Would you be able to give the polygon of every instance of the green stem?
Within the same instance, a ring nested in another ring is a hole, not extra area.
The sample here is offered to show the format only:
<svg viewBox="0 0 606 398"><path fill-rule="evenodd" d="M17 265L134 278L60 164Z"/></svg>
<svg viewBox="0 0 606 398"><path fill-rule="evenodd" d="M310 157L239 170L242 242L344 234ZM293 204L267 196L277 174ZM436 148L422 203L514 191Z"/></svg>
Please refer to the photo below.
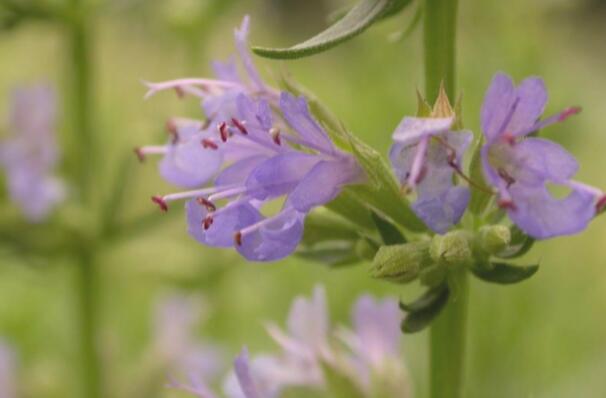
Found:
<svg viewBox="0 0 606 398"><path fill-rule="evenodd" d="M89 204L92 196L91 188L92 174L95 162L94 151L95 147L93 127L92 76L91 19L87 17L88 11L84 0L71 0L72 13L68 30L68 38L71 63L68 68L68 80L70 92L69 110L73 121L71 127L73 149L71 153L74 157L73 161L76 165L78 172L77 178L82 200L85 204Z"/></svg>
<svg viewBox="0 0 606 398"><path fill-rule="evenodd" d="M450 276L451 296L448 304L433 323L430 332L430 398L459 398L464 397L465 356L468 295L468 272L464 269L452 271ZM456 33L457 7L458 0L425 0L424 37L426 92L427 99L432 103L436 99L442 82L451 101L455 97Z"/></svg>
<svg viewBox="0 0 606 398"><path fill-rule="evenodd" d="M450 281L451 287L451 295L447 305L433 323L430 329L430 398L457 398L464 397L465 356L466 338L466 328L468 297L468 278L466 268L452 273Z"/></svg>
<svg viewBox="0 0 606 398"><path fill-rule="evenodd" d="M70 64L68 68L69 100L68 110L72 118L71 132L72 136L72 165L78 173L76 177L83 208L92 213L95 209L93 187L95 168L94 122L92 58L92 18L85 0L71 0L67 3L69 14L67 29L67 39L69 44ZM102 393L100 361L97 344L98 284L96 260L96 244L84 236L77 250L77 266L75 282L76 286L79 334L80 366L82 385L82 398L102 398Z"/></svg>
<svg viewBox="0 0 606 398"><path fill-rule="evenodd" d="M438 94L440 85L443 81L447 93L452 102L455 92L455 70L456 56L455 51L457 10L458 0L426 0L424 10L424 37L425 71L426 97L432 104Z"/></svg>
<svg viewBox="0 0 606 398"><path fill-rule="evenodd" d="M82 387L82 397L89 398L102 398L102 394L100 364L96 338L97 322L97 289L98 291L95 261L92 250L84 249L80 256L77 268L77 276L76 280L78 308L79 324L80 353L82 366L81 371L83 386Z"/></svg>

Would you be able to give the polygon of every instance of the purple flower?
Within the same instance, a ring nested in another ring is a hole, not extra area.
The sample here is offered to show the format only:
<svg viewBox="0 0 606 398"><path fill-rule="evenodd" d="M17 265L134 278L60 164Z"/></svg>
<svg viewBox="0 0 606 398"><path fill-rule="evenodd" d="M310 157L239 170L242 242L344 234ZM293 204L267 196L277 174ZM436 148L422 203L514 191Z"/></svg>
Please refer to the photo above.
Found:
<svg viewBox="0 0 606 398"><path fill-rule="evenodd" d="M8 182L8 189L12 200L20 206L23 213L30 222L39 222L44 220L56 205L65 199L65 187L62 181L52 175L59 160L58 148L55 139L56 107L56 101L54 93L49 87L43 86L36 87L17 89L13 95L10 116L10 129L13 133L11 138L0 144L0 164L6 171Z"/></svg>
<svg viewBox="0 0 606 398"><path fill-rule="evenodd" d="M499 73L494 78L486 94L481 113L481 122L486 141L481 153L485 177L498 191L498 205L505 208L512 221L526 233L538 239L577 233L584 229L603 205L603 192L571 180L578 170L578 164L572 155L559 145L546 139L529 136L534 132L554 123L562 121L579 112L580 108L570 108L543 120L539 120L547 103L547 93L542 79L532 77L524 80L516 87L507 75ZM570 192L564 198L558 198L551 194L548 188L553 185L568 188Z"/></svg>
<svg viewBox="0 0 606 398"><path fill-rule="evenodd" d="M376 301L369 296L362 296L356 303L353 313L354 330L341 330L339 335L346 344L334 344L332 337L335 331L330 327L324 287L319 286L314 289L312 298L298 297L294 300L289 313L285 331L274 324L267 325L268 332L281 349L276 353L257 355L250 359L245 348L236 360L234 368L226 377L223 387L225 395L230 398L277 398L291 389L300 388L323 391L326 387L325 369L330 368L351 382L351 387L359 390L361 396L379 396L389 398L405 398L410 396L410 387L406 370L401 356L399 343L400 333L399 325L401 316L395 300ZM173 386L205 398L217 398L202 379L189 386L173 384Z"/></svg>
<svg viewBox="0 0 606 398"><path fill-rule="evenodd" d="M169 295L158 301L155 312L154 326L153 351L164 367L169 369L172 374L189 375L193 381L199 380L210 380L216 377L218 373L223 367L223 352L218 346L211 344L197 341L195 334L195 327L199 324L202 312L202 300L198 297L188 297L177 295Z"/></svg>
<svg viewBox="0 0 606 398"><path fill-rule="evenodd" d="M231 127L226 127L225 138L222 144L232 156L233 161L219 173L212 187L152 198L165 211L170 201L190 198L186 205L189 234L201 243L217 247L235 247L242 256L253 261L272 261L285 257L294 251L302 236L305 215L313 208L327 203L338 195L344 185L360 181L363 173L352 156L339 150L333 145L325 131L311 115L304 98L297 98L287 93L282 93L279 104L282 118L276 118L268 102L262 99L254 100L243 94L239 95L236 101L241 119ZM284 199L281 210L271 216L264 215L260 209L269 203ZM228 201L222 208L217 205L218 201Z"/></svg>
<svg viewBox="0 0 606 398"><path fill-rule="evenodd" d="M450 131L455 117L431 118L405 117L393 134L394 143L391 148L389 156L396 175L404 187L416 190L417 198L412 207L415 213L434 231L443 234L452 226L458 223L467 206L470 194L467 187L453 185L453 173L460 170L461 160L463 155L472 139L472 133L468 131Z"/></svg>
<svg viewBox="0 0 606 398"><path fill-rule="evenodd" d="M0 341L0 398L13 398L17 397L17 393L16 380L17 378L15 366L15 356L13 350L7 345Z"/></svg>
<svg viewBox="0 0 606 398"><path fill-rule="evenodd" d="M353 355L347 357L346 363L350 374L353 379L360 383L364 391L372 396L373 382L382 383L382 391L389 391L391 397L410 397L410 386L407 380L407 371L402 360L399 341L401 337L400 327L401 313L395 300L389 299L378 301L368 295L363 295L357 300L352 314L353 330L341 330L339 334L342 339L350 349Z"/></svg>
<svg viewBox="0 0 606 398"><path fill-rule="evenodd" d="M175 119L168 122L167 127L170 137L169 143L162 146L147 146L135 149L137 154L142 161L147 155L164 155L160 165L160 173L164 179L175 185L187 188L199 186L211 180L225 163L245 155L248 149L248 142L242 142L242 148L237 144L238 138L228 146L222 145L234 132L243 129L242 119L237 104L238 97L243 94L255 98L263 98L277 105L279 95L277 91L265 85L253 64L252 59L247 47L247 37L249 29L249 18L245 17L241 27L235 30L235 41L241 63L244 67L246 78L240 77L235 60L231 59L227 62L212 62L216 79L205 79L189 78L157 83L147 83L149 90L146 99L160 91L174 89L179 96L192 95L199 98L206 117L206 121L184 120Z"/></svg>

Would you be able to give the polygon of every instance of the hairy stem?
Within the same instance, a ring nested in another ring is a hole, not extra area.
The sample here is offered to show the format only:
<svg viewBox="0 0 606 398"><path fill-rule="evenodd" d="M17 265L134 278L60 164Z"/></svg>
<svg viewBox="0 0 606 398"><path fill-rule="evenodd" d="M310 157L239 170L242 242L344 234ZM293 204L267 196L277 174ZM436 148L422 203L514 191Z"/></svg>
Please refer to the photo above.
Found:
<svg viewBox="0 0 606 398"><path fill-rule="evenodd" d="M424 45L426 97L432 104L437 97L441 82L443 82L449 98L453 103L455 95L455 70L456 56L455 51L457 8L458 0L426 0L424 10L425 14L424 21Z"/></svg>
<svg viewBox="0 0 606 398"><path fill-rule="evenodd" d="M459 398L464 397L465 354L468 293L468 278L466 268L451 271L450 280L452 294L446 307L433 323L430 330L430 398ZM451 101L455 98L455 67L456 61L455 44L456 40L457 0L425 0L424 37L425 79L427 99L431 102L436 100L442 82Z"/></svg>

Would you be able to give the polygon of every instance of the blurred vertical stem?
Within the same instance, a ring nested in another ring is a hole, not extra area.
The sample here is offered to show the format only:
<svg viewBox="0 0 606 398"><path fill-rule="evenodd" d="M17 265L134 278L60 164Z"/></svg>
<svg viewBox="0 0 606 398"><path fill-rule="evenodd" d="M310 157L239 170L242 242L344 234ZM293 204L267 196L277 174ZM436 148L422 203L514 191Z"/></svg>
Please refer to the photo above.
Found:
<svg viewBox="0 0 606 398"><path fill-rule="evenodd" d="M68 21L69 65L66 69L70 95L68 111L72 118L71 130L73 142L72 153L77 171L78 188L84 210L91 213L94 209L92 185L94 181L95 151L92 94L92 57L91 40L92 20L86 0L68 0L67 4L70 17ZM102 398L99 354L97 348L96 333L97 329L98 296L95 244L87 236L83 236L77 252L77 275L75 279L78 304L79 339L82 388L82 396L86 398Z"/></svg>
<svg viewBox="0 0 606 398"><path fill-rule="evenodd" d="M430 330L430 398L459 398L464 397L465 356L468 295L468 278L466 268L451 271L450 281L452 293L448 304L433 323ZM458 0L425 0L424 35L426 94L429 101L433 102L436 98L442 81L452 103L455 95L456 28Z"/></svg>

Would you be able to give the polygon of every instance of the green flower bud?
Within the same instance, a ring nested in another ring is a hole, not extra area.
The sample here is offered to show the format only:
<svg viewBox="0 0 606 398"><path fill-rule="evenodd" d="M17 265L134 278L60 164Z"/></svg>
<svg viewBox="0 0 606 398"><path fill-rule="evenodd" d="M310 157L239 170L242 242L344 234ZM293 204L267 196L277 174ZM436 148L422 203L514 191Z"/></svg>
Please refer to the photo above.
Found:
<svg viewBox="0 0 606 398"><path fill-rule="evenodd" d="M382 246L377 253L372 264L370 271L371 276L375 278L382 279L396 283L406 283L415 279L418 275L421 269L431 263L429 252L429 242L425 241L396 245Z"/></svg>
<svg viewBox="0 0 606 398"><path fill-rule="evenodd" d="M506 249L511 242L511 232L508 227L501 225L494 225L490 226L486 226L481 228L478 235L478 241L480 249L485 252L491 254L496 254Z"/></svg>
<svg viewBox="0 0 606 398"><path fill-rule="evenodd" d="M447 266L454 266L465 265L471 262L473 258L473 251L471 245L471 237L469 233L464 231L454 231L443 235L436 235L432 240L430 247L430 255L432 260L439 264Z"/></svg>
<svg viewBox="0 0 606 398"><path fill-rule="evenodd" d="M354 249L356 255L360 258L366 260L372 261L377 253L378 247L375 243L367 239L362 238L358 240L355 244Z"/></svg>

